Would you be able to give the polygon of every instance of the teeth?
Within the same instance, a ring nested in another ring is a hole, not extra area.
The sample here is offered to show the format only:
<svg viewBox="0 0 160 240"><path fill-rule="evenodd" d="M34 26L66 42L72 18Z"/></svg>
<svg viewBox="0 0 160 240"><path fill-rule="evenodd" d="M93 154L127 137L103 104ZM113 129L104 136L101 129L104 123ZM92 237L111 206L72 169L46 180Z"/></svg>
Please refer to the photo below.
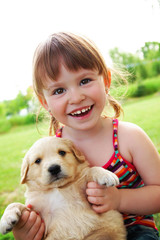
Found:
<svg viewBox="0 0 160 240"><path fill-rule="evenodd" d="M82 111L79 110L73 113L71 113L72 116L77 115L81 115L79 114L84 113L90 110L92 108L90 107L86 108L81 110Z"/></svg>

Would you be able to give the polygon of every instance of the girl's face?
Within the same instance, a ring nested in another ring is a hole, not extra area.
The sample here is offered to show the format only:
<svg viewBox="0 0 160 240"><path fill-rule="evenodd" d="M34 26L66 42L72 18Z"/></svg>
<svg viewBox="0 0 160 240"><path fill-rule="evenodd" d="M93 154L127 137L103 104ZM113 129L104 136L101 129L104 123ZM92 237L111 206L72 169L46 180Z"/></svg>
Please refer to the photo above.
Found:
<svg viewBox="0 0 160 240"><path fill-rule="evenodd" d="M104 83L102 75L101 77L96 70L81 69L77 71L71 71L67 69L64 65L61 65L60 74L57 81L52 81L48 78L46 89L43 89L45 100L43 104L46 109L51 111L54 117L61 123L67 126L75 129L84 130L88 130L95 126L99 122L101 114L104 108L106 101L106 96Z"/></svg>

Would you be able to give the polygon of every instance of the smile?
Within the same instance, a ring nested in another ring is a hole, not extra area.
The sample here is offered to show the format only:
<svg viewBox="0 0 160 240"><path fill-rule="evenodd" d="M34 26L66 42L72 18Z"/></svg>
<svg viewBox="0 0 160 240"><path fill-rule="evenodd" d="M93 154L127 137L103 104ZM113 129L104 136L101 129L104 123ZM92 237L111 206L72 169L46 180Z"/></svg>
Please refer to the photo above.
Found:
<svg viewBox="0 0 160 240"><path fill-rule="evenodd" d="M84 108L80 110L78 110L69 114L69 115L79 117L77 116L81 117L79 116L83 116L87 114L88 114L88 112L92 109L93 105L92 106Z"/></svg>

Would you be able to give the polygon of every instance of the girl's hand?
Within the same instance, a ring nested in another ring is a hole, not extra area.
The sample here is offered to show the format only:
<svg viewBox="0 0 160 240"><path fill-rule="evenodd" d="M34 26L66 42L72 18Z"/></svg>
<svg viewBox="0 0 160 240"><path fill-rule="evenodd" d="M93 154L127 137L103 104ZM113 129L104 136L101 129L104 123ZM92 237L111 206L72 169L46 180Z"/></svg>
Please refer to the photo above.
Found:
<svg viewBox="0 0 160 240"><path fill-rule="evenodd" d="M13 229L13 234L16 240L41 240L43 236L45 230L45 226L44 223L41 218L38 214L32 211L31 212L26 210L22 213L22 215L18 223Z"/></svg>
<svg viewBox="0 0 160 240"><path fill-rule="evenodd" d="M99 183L93 182L88 182L86 192L88 201L92 204L92 207L94 211L98 213L102 213L106 212L110 210L118 210L120 203L120 197L119 190L115 187L108 187L97 184Z"/></svg>

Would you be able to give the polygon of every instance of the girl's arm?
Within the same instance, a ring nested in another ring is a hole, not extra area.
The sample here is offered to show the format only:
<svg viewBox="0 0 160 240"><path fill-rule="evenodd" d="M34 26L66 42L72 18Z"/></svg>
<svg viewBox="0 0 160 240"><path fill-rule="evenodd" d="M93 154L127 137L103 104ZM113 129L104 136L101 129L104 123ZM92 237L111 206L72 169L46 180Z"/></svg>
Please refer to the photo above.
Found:
<svg viewBox="0 0 160 240"><path fill-rule="evenodd" d="M121 199L119 207L121 209L126 211L124 212L143 214L148 214L160 212L160 156L155 147L149 138L143 130L135 125L124 125L129 135L128 143L129 141L128 148L130 153L132 157L132 163L136 168L139 174L144 181L145 187L137 189L128 189L128 191L124 191L124 189L121 189L120 194L120 199ZM122 129L123 131L123 124Z"/></svg>
<svg viewBox="0 0 160 240"><path fill-rule="evenodd" d="M150 214L160 212L160 157L153 144L146 134L138 127L130 124L122 123L119 128L119 147L120 153L124 156L126 151L132 163L137 169L145 184L145 187L140 188L136 189L118 189L115 187L106 188L97 184L92 182L88 183L86 192L88 196L88 201L93 204L92 206L95 211L99 213L107 211L111 209L116 209L121 212L142 215Z"/></svg>
<svg viewBox="0 0 160 240"><path fill-rule="evenodd" d="M45 229L44 223L41 219L39 215L38 215L34 212L33 211L29 212L30 211L24 211L18 223L13 229L13 234L15 239L18 240L41 240L43 236Z"/></svg>

